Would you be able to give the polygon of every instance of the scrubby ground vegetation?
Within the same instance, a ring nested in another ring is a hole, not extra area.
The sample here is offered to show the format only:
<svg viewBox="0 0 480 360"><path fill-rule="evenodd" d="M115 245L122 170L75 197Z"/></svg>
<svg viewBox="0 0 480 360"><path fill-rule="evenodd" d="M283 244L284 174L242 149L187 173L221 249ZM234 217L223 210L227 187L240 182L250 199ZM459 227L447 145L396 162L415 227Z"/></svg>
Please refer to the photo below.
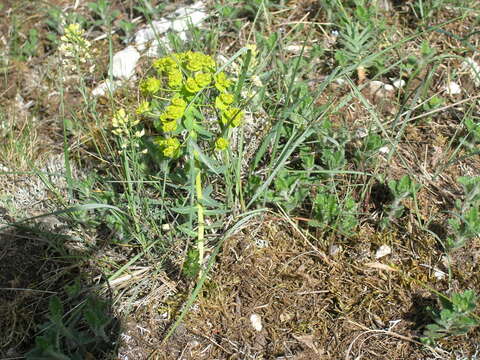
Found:
<svg viewBox="0 0 480 360"><path fill-rule="evenodd" d="M16 359L288 359L477 359L480 355L478 298L480 287L480 191L479 32L480 6L477 1L443 0L207 1L202 5L207 16L203 23L163 35L154 58L143 52L131 77L121 83L112 78L112 57L133 42L137 30L190 4L150 0L132 1L5 1L1 3L0 172L0 358ZM117 88L99 94L97 86L106 80Z"/></svg>

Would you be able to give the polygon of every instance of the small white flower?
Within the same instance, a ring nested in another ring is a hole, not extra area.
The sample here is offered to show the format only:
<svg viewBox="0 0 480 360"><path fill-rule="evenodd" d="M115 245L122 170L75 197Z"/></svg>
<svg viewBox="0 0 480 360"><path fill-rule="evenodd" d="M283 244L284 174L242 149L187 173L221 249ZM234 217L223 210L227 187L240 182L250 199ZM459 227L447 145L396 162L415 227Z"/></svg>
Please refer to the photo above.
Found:
<svg viewBox="0 0 480 360"><path fill-rule="evenodd" d="M138 138L140 138L144 136L145 132L145 130L143 129L139 131L136 131L134 136Z"/></svg>

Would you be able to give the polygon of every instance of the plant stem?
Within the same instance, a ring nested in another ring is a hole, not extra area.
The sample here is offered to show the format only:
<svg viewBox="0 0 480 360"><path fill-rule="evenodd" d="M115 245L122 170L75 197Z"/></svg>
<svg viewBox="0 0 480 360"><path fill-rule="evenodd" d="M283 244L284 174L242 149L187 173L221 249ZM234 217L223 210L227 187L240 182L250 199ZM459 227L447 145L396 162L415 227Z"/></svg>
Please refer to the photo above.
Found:
<svg viewBox="0 0 480 360"><path fill-rule="evenodd" d="M201 171L199 168L195 180L195 184L197 200L197 206L198 228L197 246L198 250L199 272L200 277L202 273L202 269L204 254L204 210L201 202L203 198L202 190L201 175Z"/></svg>

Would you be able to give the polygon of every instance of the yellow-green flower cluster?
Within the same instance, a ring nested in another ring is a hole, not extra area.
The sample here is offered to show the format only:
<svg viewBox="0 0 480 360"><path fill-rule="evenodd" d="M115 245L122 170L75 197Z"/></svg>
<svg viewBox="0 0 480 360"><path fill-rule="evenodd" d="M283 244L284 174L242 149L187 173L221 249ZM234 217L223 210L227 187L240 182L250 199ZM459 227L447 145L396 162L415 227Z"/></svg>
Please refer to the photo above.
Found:
<svg viewBox="0 0 480 360"><path fill-rule="evenodd" d="M149 77L141 82L140 85L140 90L146 95L153 95L157 93L161 90L162 86L162 84L160 80L154 77Z"/></svg>
<svg viewBox="0 0 480 360"><path fill-rule="evenodd" d="M173 158L179 155L181 146L179 129L189 131L189 136L193 137L197 136L197 131L192 129L192 115L197 121L198 110L207 109L211 112L213 105L219 110L219 121L222 126L235 127L241 124L244 114L239 108L235 107L235 96L230 92L234 82L223 72L216 72L216 63L212 57L199 52L187 51L189 52L175 53L153 61L153 67L156 71L155 75L141 82L140 89L145 96L155 98L152 102L145 101L140 104L135 112L140 115L148 114L151 118L156 113L155 127L165 135L158 139L156 143L165 157ZM215 149L224 150L228 148L229 143L227 138L219 137L215 142ZM215 93L217 94L213 104L201 104L202 99L206 99ZM184 117L188 106L192 108L189 117ZM158 109L158 103L162 103L163 109ZM188 118L189 122L182 123L183 118Z"/></svg>
<svg viewBox="0 0 480 360"><path fill-rule="evenodd" d="M194 75L194 77L188 77L185 84L185 89L190 93L196 93L201 90L207 87L211 84L212 80L212 74L208 73L199 72Z"/></svg>
<svg viewBox="0 0 480 360"><path fill-rule="evenodd" d="M234 103L235 98L232 94L228 92L228 88L232 85L232 81L227 77L225 73L221 72L215 76L215 87L220 93L215 100L215 107L221 110L220 117L221 123L228 126L232 127L236 127L240 125L243 119L244 115L243 111L235 107L230 106Z"/></svg>
<svg viewBox="0 0 480 360"><path fill-rule="evenodd" d="M234 97L232 94L228 93L221 93L220 95L216 97L215 102L215 107L219 109L220 110L224 110L228 108L234 101Z"/></svg>
<svg viewBox="0 0 480 360"><path fill-rule="evenodd" d="M166 106L165 111L160 115L159 120L161 121L162 127L163 132L174 132L177 128L177 120L182 118L186 110L187 104L179 95L172 98L170 105Z"/></svg>
<svg viewBox="0 0 480 360"><path fill-rule="evenodd" d="M212 83L213 77L212 75L215 71L216 65L212 57L202 53L189 51L190 52L177 53L154 61L153 65L160 77L166 76L169 89L176 89L184 85L185 90L192 94L194 94L207 87ZM182 70L183 69L190 73L184 81Z"/></svg>
<svg viewBox="0 0 480 360"><path fill-rule="evenodd" d="M216 67L215 62L212 57L198 52L193 52L189 51L178 55L180 59L182 59L186 69L195 72L199 71L208 72L214 72Z"/></svg>
<svg viewBox="0 0 480 360"><path fill-rule="evenodd" d="M144 115L150 112L150 104L149 102L145 100L140 103L136 110L136 114L139 115Z"/></svg>
<svg viewBox="0 0 480 360"><path fill-rule="evenodd" d="M173 89L173 88L177 88L181 86L182 82L182 73L180 68L180 64L177 58L173 57L165 57L154 61L153 66L161 77L164 73L167 77L167 82L169 87Z"/></svg>
<svg viewBox="0 0 480 360"><path fill-rule="evenodd" d="M229 141L226 139L222 137L219 137L215 142L215 149L220 151L225 150L227 149L229 145Z"/></svg>
<svg viewBox="0 0 480 360"><path fill-rule="evenodd" d="M172 158L174 158L178 156L180 152L181 143L180 142L177 138L159 138L155 141L158 146L160 146L162 153L165 157Z"/></svg>
<svg viewBox="0 0 480 360"><path fill-rule="evenodd" d="M231 127L236 127L240 126L244 117L244 113L241 109L234 107L228 107L224 109L223 109L220 116L220 121L221 119L222 124L227 125Z"/></svg>
<svg viewBox="0 0 480 360"><path fill-rule="evenodd" d="M216 87L218 91L222 93L227 91L230 86L232 85L233 81L228 78L224 72L219 72L215 77L215 87Z"/></svg>
<svg viewBox="0 0 480 360"><path fill-rule="evenodd" d="M227 92L223 92L218 95L215 100L215 107L221 110L220 116L220 120L223 125L232 127L236 127L240 126L244 117L244 112L240 109L236 107L231 106L235 99L233 94Z"/></svg>

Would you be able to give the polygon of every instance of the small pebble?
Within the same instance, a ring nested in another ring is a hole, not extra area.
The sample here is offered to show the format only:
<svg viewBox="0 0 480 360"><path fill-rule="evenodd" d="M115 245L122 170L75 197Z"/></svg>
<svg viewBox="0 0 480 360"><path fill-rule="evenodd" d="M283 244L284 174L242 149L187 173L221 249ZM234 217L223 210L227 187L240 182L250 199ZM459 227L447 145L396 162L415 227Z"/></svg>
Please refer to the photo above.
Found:
<svg viewBox="0 0 480 360"><path fill-rule="evenodd" d="M446 276L446 274L444 272L437 268L434 268L434 277L438 280L443 280Z"/></svg>
<svg viewBox="0 0 480 360"><path fill-rule="evenodd" d="M391 254L391 247L387 245L381 245L377 250L375 256L376 259L379 259L387 255Z"/></svg>
<svg viewBox="0 0 480 360"><path fill-rule="evenodd" d="M399 89L403 88L406 84L406 81L402 79L397 79L392 82L394 83L392 83L395 88Z"/></svg>
<svg viewBox="0 0 480 360"><path fill-rule="evenodd" d="M330 256L334 257L335 256L339 254L343 249L344 248L340 245L336 244L332 244L331 246L330 244L328 251Z"/></svg>
<svg viewBox="0 0 480 360"><path fill-rule="evenodd" d="M258 314L253 314L250 316L250 320L252 325L255 330L259 332L262 331L263 327L262 325L261 318Z"/></svg>
<svg viewBox="0 0 480 360"><path fill-rule="evenodd" d="M256 239L255 241L255 245L259 248L266 248L270 245L269 244L268 240L260 239Z"/></svg>
<svg viewBox="0 0 480 360"><path fill-rule="evenodd" d="M383 82L374 80L369 83L369 90L371 95L378 99L382 99L389 98L393 97L395 89L393 85L383 83Z"/></svg>
<svg viewBox="0 0 480 360"><path fill-rule="evenodd" d="M388 154L390 150L388 146L384 146L380 148L379 147L378 151L383 154Z"/></svg>
<svg viewBox="0 0 480 360"><path fill-rule="evenodd" d="M457 95L461 93L462 91L460 86L455 82L451 81L445 86L444 90L450 95Z"/></svg>

